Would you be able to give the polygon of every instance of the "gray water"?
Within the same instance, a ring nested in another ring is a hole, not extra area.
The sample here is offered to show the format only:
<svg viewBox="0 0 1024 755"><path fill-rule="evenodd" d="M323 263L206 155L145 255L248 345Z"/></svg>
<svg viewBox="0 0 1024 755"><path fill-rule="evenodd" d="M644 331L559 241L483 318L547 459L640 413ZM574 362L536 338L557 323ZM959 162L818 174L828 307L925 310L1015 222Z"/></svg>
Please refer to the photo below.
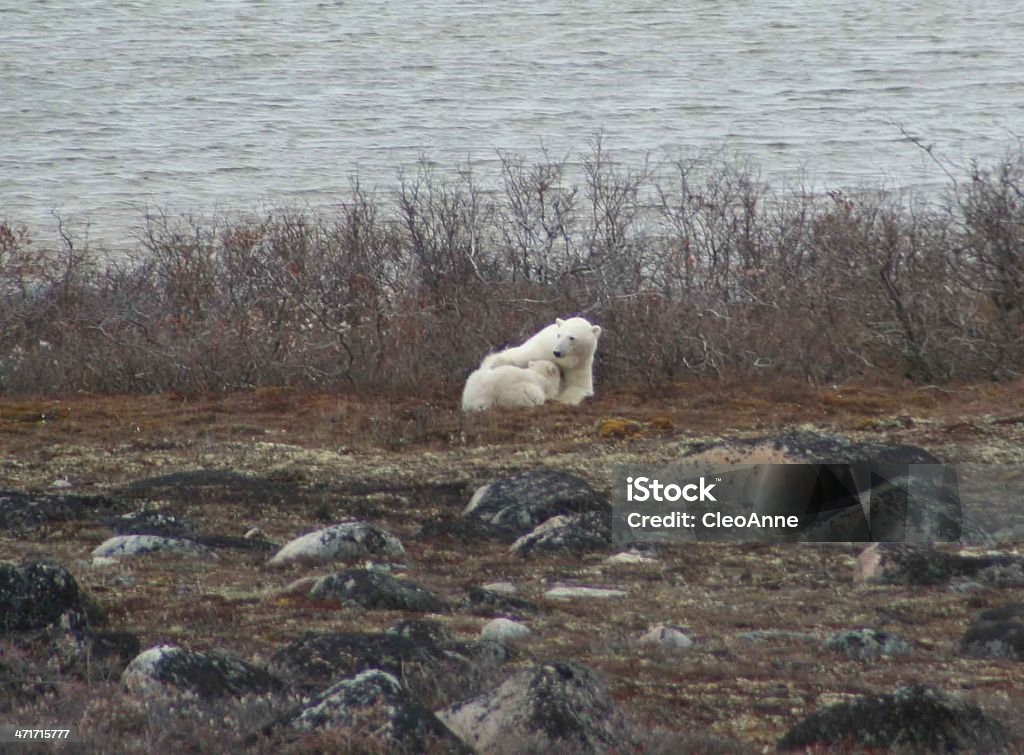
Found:
<svg viewBox="0 0 1024 755"><path fill-rule="evenodd" d="M198 214L252 209L267 203L327 207L344 198L355 173L363 185L386 192L397 186L399 171L424 157L447 171L468 163L485 181L503 150L535 158L544 144L554 155L579 154L599 131L617 161L638 164L647 153L657 162L718 148L750 157L770 183L782 184L798 177L820 189L868 185L935 188L949 182L937 162L957 173L973 158L989 163L1007 154L1024 128L1024 2L943 0L925 2L733 0L693 2L528 0L512 3L241 0L0 0L0 219L26 224L44 234L55 226L51 211L108 244L125 240L147 208ZM931 156L905 139L900 127L934 147Z"/></svg>

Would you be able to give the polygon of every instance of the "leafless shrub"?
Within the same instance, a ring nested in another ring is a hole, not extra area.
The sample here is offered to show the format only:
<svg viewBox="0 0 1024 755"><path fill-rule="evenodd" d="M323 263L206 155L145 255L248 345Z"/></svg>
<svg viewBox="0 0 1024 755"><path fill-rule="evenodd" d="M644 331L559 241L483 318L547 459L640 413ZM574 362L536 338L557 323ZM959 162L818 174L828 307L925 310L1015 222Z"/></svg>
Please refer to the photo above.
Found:
<svg viewBox="0 0 1024 755"><path fill-rule="evenodd" d="M245 216L199 219L148 213L137 246L128 257L101 257L63 223L53 246L40 246L23 227L0 223L0 392L222 390L268 385L452 394L486 352L524 339L557 316L582 314L605 326L597 367L602 381L669 382L694 374L783 375L833 381L884 373L925 381L1019 376L1024 364L1024 152L989 168L977 167L938 201L877 191L852 193L774 190L743 160L707 155L666 166L621 166L598 137L577 161L544 153L537 164L503 153L498 181L486 184L470 169L442 177L425 161L388 197L373 195L356 183L334 211L323 213L280 207Z"/></svg>

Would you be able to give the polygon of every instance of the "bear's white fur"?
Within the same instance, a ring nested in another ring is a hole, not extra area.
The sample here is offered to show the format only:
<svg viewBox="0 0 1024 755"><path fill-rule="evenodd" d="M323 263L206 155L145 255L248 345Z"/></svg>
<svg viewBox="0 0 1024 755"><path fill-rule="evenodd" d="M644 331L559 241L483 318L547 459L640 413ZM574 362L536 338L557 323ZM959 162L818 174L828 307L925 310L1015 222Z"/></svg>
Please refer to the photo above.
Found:
<svg viewBox="0 0 1024 755"><path fill-rule="evenodd" d="M528 407L540 405L559 394L561 379L560 370L554 362L546 360L533 360L524 367L505 365L495 367L483 366L471 374L466 383L462 398L462 409L467 412L484 410L496 407Z"/></svg>
<svg viewBox="0 0 1024 755"><path fill-rule="evenodd" d="M598 339L602 331L600 326L594 325L580 316L568 319L558 319L522 344L488 356L483 361L480 369L493 368L508 365L523 367L536 360L550 360L560 368L562 378L561 389L555 400L569 404L579 404L583 399L594 395L593 380L593 365Z"/></svg>

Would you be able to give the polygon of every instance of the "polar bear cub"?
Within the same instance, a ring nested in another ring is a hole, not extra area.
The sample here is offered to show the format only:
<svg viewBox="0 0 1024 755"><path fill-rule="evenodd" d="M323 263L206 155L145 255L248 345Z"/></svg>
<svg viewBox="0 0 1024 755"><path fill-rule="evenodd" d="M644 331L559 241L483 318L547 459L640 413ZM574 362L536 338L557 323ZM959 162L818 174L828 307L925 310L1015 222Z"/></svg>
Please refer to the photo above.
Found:
<svg viewBox="0 0 1024 755"><path fill-rule="evenodd" d="M549 360L554 362L561 370L562 382L556 401L575 405L594 395L593 378L593 365L598 339L603 329L581 317L574 317L569 319L560 319L544 328L522 344L488 356L483 361L480 369L495 368L505 365L524 367L534 360Z"/></svg>
<svg viewBox="0 0 1024 755"><path fill-rule="evenodd" d="M494 367L484 366L472 373L467 380L462 397L462 409L467 412L484 410L496 407L528 407L540 405L559 394L562 374L556 364L547 360L535 360L529 362L526 367L503 365Z"/></svg>

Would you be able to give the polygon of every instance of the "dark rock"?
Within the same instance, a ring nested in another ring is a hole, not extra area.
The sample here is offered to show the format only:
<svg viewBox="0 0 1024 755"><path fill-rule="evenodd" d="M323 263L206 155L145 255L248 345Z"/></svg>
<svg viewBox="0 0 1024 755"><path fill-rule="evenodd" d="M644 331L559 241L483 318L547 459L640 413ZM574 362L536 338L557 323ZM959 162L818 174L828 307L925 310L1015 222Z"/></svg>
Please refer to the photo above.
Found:
<svg viewBox="0 0 1024 755"><path fill-rule="evenodd" d="M589 669L579 664L556 662L518 672L497 688L480 696L448 707L437 716L467 744L478 752L489 752L502 749L512 743L536 743L542 752L560 746L587 752L608 750L625 745L615 723L613 704L604 687Z"/></svg>
<svg viewBox="0 0 1024 755"><path fill-rule="evenodd" d="M404 580L398 580L389 574L373 570L350 569L320 578L311 589L310 597L315 600L336 600L370 609L385 609L424 612L444 612L448 610L448 606L424 588Z"/></svg>
<svg viewBox="0 0 1024 755"><path fill-rule="evenodd" d="M107 519L105 523L116 533L120 535L153 535L168 538L190 538L196 534L195 528L189 523L174 515L161 511L147 510L133 512L116 517Z"/></svg>
<svg viewBox="0 0 1024 755"><path fill-rule="evenodd" d="M515 541L509 550L518 555L525 556L554 551L567 551L578 554L586 552L607 549L611 543L611 514L606 511L592 511L581 514L556 516L545 521Z"/></svg>
<svg viewBox="0 0 1024 755"><path fill-rule="evenodd" d="M347 521L304 535L288 543L268 562L267 566L278 566L297 561L342 561L369 558L388 560L405 560L405 550L398 539L384 530L367 523L358 521Z"/></svg>
<svg viewBox="0 0 1024 755"><path fill-rule="evenodd" d="M1017 660L1024 660L1024 604L1016 603L984 611L978 617L965 634L961 644L961 651L971 656L1006 658Z"/></svg>
<svg viewBox="0 0 1024 755"><path fill-rule="evenodd" d="M99 661L118 660L128 662L138 656L141 650L141 645L138 636L131 632L103 630L92 632L89 636L89 656L91 661Z"/></svg>
<svg viewBox="0 0 1024 755"><path fill-rule="evenodd" d="M118 517L109 518L104 522L119 535L140 535L153 536L168 539L180 539L189 540L210 549L226 549L266 551L275 550L278 546L266 540L222 535L208 535L199 533L192 524L172 514L162 511L145 510L128 513Z"/></svg>
<svg viewBox="0 0 1024 755"><path fill-rule="evenodd" d="M224 535L207 535L201 534L193 537L194 541L203 546L212 549L231 549L245 551L257 551L266 552L278 550L280 545L263 539Z"/></svg>
<svg viewBox="0 0 1024 755"><path fill-rule="evenodd" d="M428 540L434 542L443 538L452 540L459 543L470 543L497 539L510 542L519 535L513 528L509 527L494 525L482 520L471 517L463 517L454 519L439 519L428 522L421 527L418 536L421 540Z"/></svg>
<svg viewBox="0 0 1024 755"><path fill-rule="evenodd" d="M176 500L193 504L208 501L223 502L233 500L266 503L282 502L287 494L287 489L271 481L230 470L210 470L205 469L177 472L135 481L120 490L120 494L130 498L155 498Z"/></svg>
<svg viewBox="0 0 1024 755"><path fill-rule="evenodd" d="M359 632L343 633L322 633L310 632L276 652L271 659L272 667L295 683L305 687L322 689L339 679L370 669L380 669L401 678L410 667L438 663L446 659L443 652L433 640L425 642L395 634Z"/></svg>
<svg viewBox="0 0 1024 755"><path fill-rule="evenodd" d="M886 750L900 747L931 752L986 752L1001 751L1007 746L1008 738L1004 727L986 714L977 706L947 695L926 685L915 685L901 688L890 694L873 695L851 702L834 705L812 714L794 726L778 743L778 750L793 750L822 746L855 746Z"/></svg>
<svg viewBox="0 0 1024 755"><path fill-rule="evenodd" d="M357 743L362 738L385 751L399 753L466 753L470 752L434 714L410 698L395 676L379 670L367 670L351 678L340 681L284 717L280 723L293 729L305 731L327 728L348 729Z"/></svg>
<svg viewBox="0 0 1024 755"><path fill-rule="evenodd" d="M519 618L525 615L535 614L539 610L537 605L529 601L511 596L487 590L481 587L473 586L468 588L466 596L460 601L459 608L477 616L502 616L510 618Z"/></svg>
<svg viewBox="0 0 1024 755"><path fill-rule="evenodd" d="M113 499L101 496L59 495L42 495L10 490L0 490L0 531L12 535L20 535L47 524L71 521L80 521L94 518L99 519L117 511L121 505Z"/></svg>
<svg viewBox="0 0 1024 755"><path fill-rule="evenodd" d="M90 625L99 626L105 623L103 612L79 587L73 575L64 567L46 562L35 562L20 567L9 563L0 563L0 635L44 628L58 624L64 630L83 630Z"/></svg>
<svg viewBox="0 0 1024 755"><path fill-rule="evenodd" d="M455 641L455 637L444 625L435 620L419 618L411 618L402 620L386 630L386 635L402 637L422 645L432 645L438 647Z"/></svg>
<svg viewBox="0 0 1024 755"><path fill-rule="evenodd" d="M1000 554L973 556L935 550L931 548L901 543L876 543L869 546L858 555L854 578L855 582L873 582L887 584L904 584L927 585L942 584L954 578L973 578L992 584L1024 584L1024 558L1010 554Z"/></svg>
<svg viewBox="0 0 1024 755"><path fill-rule="evenodd" d="M910 653L910 647L907 642L885 631L869 629L859 629L839 632L826 639L825 646L828 650L840 652L852 659L865 660L894 655L905 655Z"/></svg>
<svg viewBox="0 0 1024 755"><path fill-rule="evenodd" d="M526 534L543 522L553 517L565 514L578 514L590 511L610 511L610 504L583 479L567 473L554 470L544 469L526 472L485 485L478 489L463 512L463 516L480 520L492 528L496 536L513 538Z"/></svg>
<svg viewBox="0 0 1024 755"><path fill-rule="evenodd" d="M266 671L231 655L219 652L192 652L173 645L161 645L149 649L135 657L123 672L121 680L129 689L145 694L155 692L176 692L189 694L205 699L230 696L261 695L280 691L284 686L280 680Z"/></svg>

